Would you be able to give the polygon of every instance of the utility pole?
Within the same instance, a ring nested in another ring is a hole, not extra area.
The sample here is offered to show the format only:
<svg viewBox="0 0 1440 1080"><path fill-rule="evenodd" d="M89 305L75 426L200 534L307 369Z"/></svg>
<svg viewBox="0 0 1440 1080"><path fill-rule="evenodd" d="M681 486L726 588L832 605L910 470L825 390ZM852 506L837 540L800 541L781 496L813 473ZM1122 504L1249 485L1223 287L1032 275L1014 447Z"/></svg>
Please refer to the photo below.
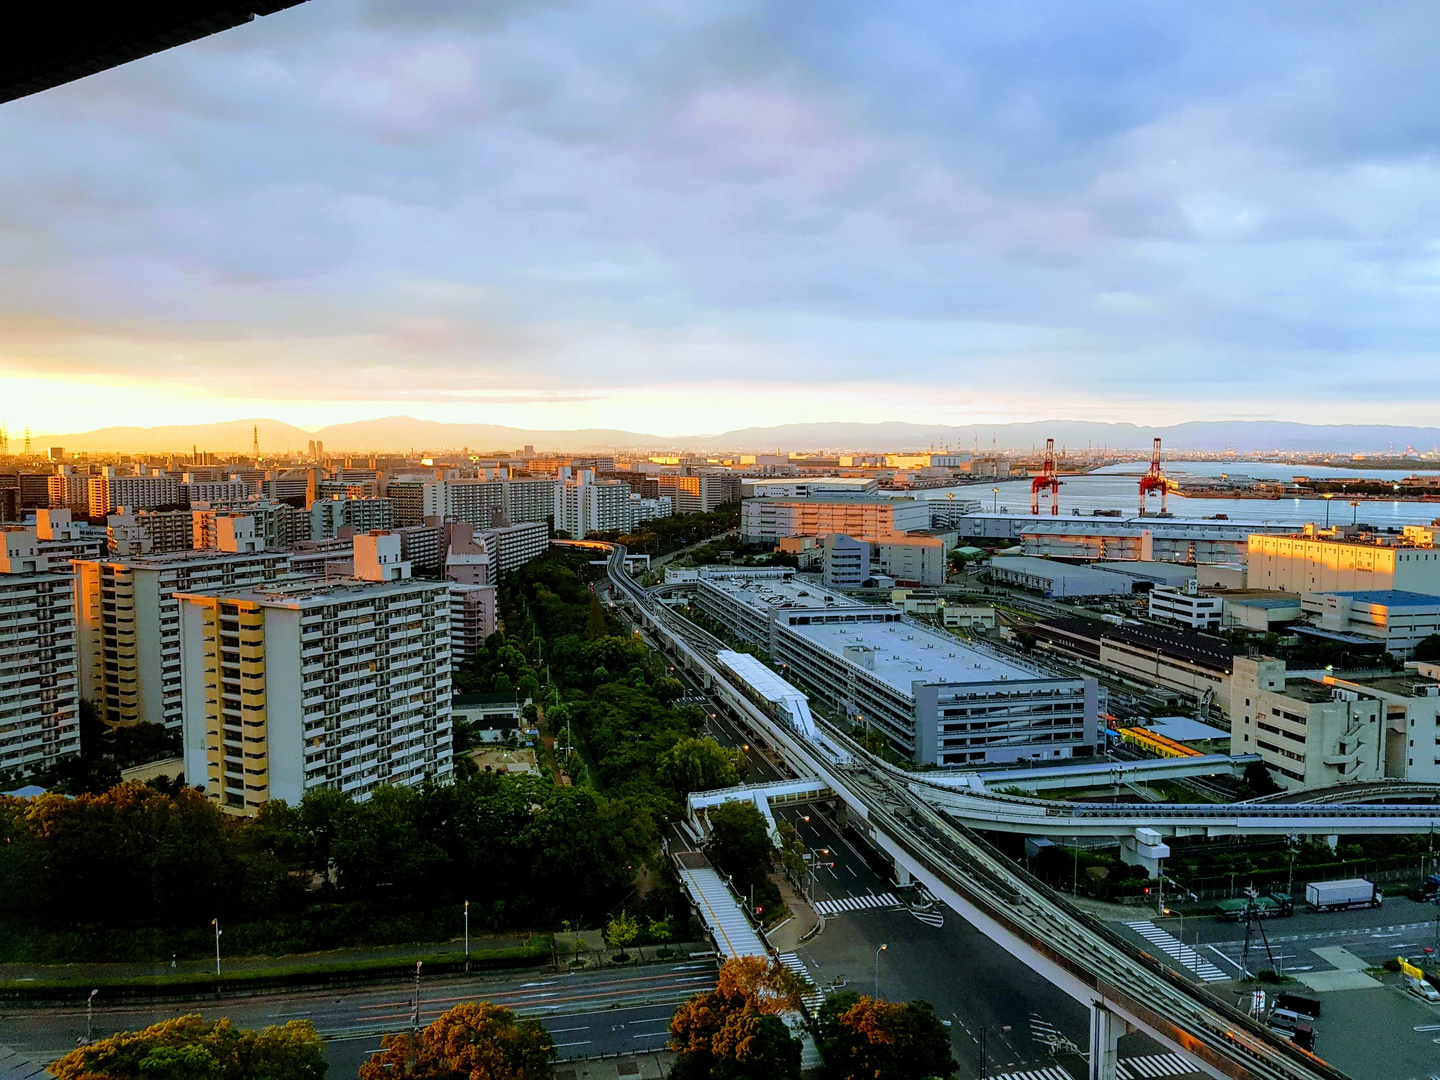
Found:
<svg viewBox="0 0 1440 1080"><path fill-rule="evenodd" d="M212 920L212 924L215 928L215 940L216 976L219 977L221 973L220 962L220 939L222 931L219 926L218 917Z"/></svg>
<svg viewBox="0 0 1440 1080"><path fill-rule="evenodd" d="M415 981L414 1004L412 1014L412 1034L417 1035L420 1029L421 1001L420 981L422 962L417 960L416 966Z"/></svg>

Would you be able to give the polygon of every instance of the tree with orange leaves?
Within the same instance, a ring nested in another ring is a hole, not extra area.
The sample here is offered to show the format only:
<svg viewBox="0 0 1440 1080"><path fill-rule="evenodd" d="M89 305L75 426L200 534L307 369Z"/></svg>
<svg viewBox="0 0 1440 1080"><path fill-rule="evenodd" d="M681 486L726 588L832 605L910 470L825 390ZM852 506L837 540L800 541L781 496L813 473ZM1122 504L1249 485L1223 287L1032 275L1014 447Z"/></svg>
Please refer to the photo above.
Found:
<svg viewBox="0 0 1440 1080"><path fill-rule="evenodd" d="M444 1013L417 1035L405 1033L383 1037L380 1051L359 1069L359 1080L552 1080L554 1049L553 1038L537 1020L518 1020L511 1010L486 1002L460 1004Z"/></svg>
<svg viewBox="0 0 1440 1080"><path fill-rule="evenodd" d="M927 1001L887 1002L851 993L831 996L821 1008L817 1023L818 1042L824 1059L826 1080L922 1080L933 1077L949 1077L958 1065L951 1052L950 1036Z"/></svg>
<svg viewBox="0 0 1440 1080"><path fill-rule="evenodd" d="M692 997L678 1009L671 1021L670 1047L677 1055L670 1080L799 1080L801 1060L801 1044L780 1016L800 1011L799 996L803 988L798 979L782 966L755 955L729 959L720 970L715 990Z"/></svg>

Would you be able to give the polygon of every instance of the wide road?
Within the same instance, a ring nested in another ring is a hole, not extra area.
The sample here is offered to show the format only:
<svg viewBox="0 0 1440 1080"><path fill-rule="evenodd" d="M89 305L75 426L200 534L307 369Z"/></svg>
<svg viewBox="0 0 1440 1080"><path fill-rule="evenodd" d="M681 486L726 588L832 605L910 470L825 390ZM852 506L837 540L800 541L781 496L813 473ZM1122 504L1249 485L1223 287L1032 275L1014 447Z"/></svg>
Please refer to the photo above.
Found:
<svg viewBox="0 0 1440 1080"><path fill-rule="evenodd" d="M551 1033L562 1058L658 1049L666 1042L669 1018L680 1001L714 986L716 965L708 959L615 970L558 974L536 970L522 975L450 976L422 981L420 1019L425 1025L456 1004L484 999L513 1009L522 1016L539 1018ZM325 1039L331 1077L353 1077L362 1063L378 1049L382 1034L409 1029L413 1009L414 981L410 980L359 989L301 990L288 993L160 1003L95 1001L94 1028L97 1038L121 1030L134 1030L175 1016L197 1013L209 1019L227 1017L241 1027L258 1028L300 1018L312 1021ZM47 1062L71 1050L85 1036L86 1014L82 1003L42 1007L7 1005L0 1012L0 1041L33 1060Z"/></svg>

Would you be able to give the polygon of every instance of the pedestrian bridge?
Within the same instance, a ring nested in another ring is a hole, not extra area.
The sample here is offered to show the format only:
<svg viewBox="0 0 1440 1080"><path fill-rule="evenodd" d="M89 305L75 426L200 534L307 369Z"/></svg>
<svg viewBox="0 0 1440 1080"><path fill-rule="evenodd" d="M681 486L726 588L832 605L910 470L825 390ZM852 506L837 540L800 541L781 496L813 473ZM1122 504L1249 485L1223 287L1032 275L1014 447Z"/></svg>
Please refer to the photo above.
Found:
<svg viewBox="0 0 1440 1080"><path fill-rule="evenodd" d="M816 778L802 778L769 783L747 785L690 794L687 798L687 819L701 837L709 834L707 811L712 808L730 802L742 801L751 802L765 819L772 841L778 841L777 826L770 809L772 805L812 802L834 798L835 794L828 784Z"/></svg>

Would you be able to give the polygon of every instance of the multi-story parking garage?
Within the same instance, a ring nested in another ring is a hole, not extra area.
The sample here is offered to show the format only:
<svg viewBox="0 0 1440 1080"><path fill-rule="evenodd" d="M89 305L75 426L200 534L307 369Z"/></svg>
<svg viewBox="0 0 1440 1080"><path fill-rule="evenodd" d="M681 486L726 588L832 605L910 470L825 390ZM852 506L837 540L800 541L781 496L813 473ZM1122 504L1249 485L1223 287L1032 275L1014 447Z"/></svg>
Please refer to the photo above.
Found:
<svg viewBox="0 0 1440 1080"><path fill-rule="evenodd" d="M768 572L762 578L735 573L700 575L695 582L695 605L735 635L763 646L788 677L798 680L853 721L883 734L900 753L920 764L947 765L1006 763L1027 759L1058 760L1091 753L1098 738L1099 690L1094 679L1058 676L1039 667L984 650L910 620L894 607L861 604L808 583Z"/></svg>

